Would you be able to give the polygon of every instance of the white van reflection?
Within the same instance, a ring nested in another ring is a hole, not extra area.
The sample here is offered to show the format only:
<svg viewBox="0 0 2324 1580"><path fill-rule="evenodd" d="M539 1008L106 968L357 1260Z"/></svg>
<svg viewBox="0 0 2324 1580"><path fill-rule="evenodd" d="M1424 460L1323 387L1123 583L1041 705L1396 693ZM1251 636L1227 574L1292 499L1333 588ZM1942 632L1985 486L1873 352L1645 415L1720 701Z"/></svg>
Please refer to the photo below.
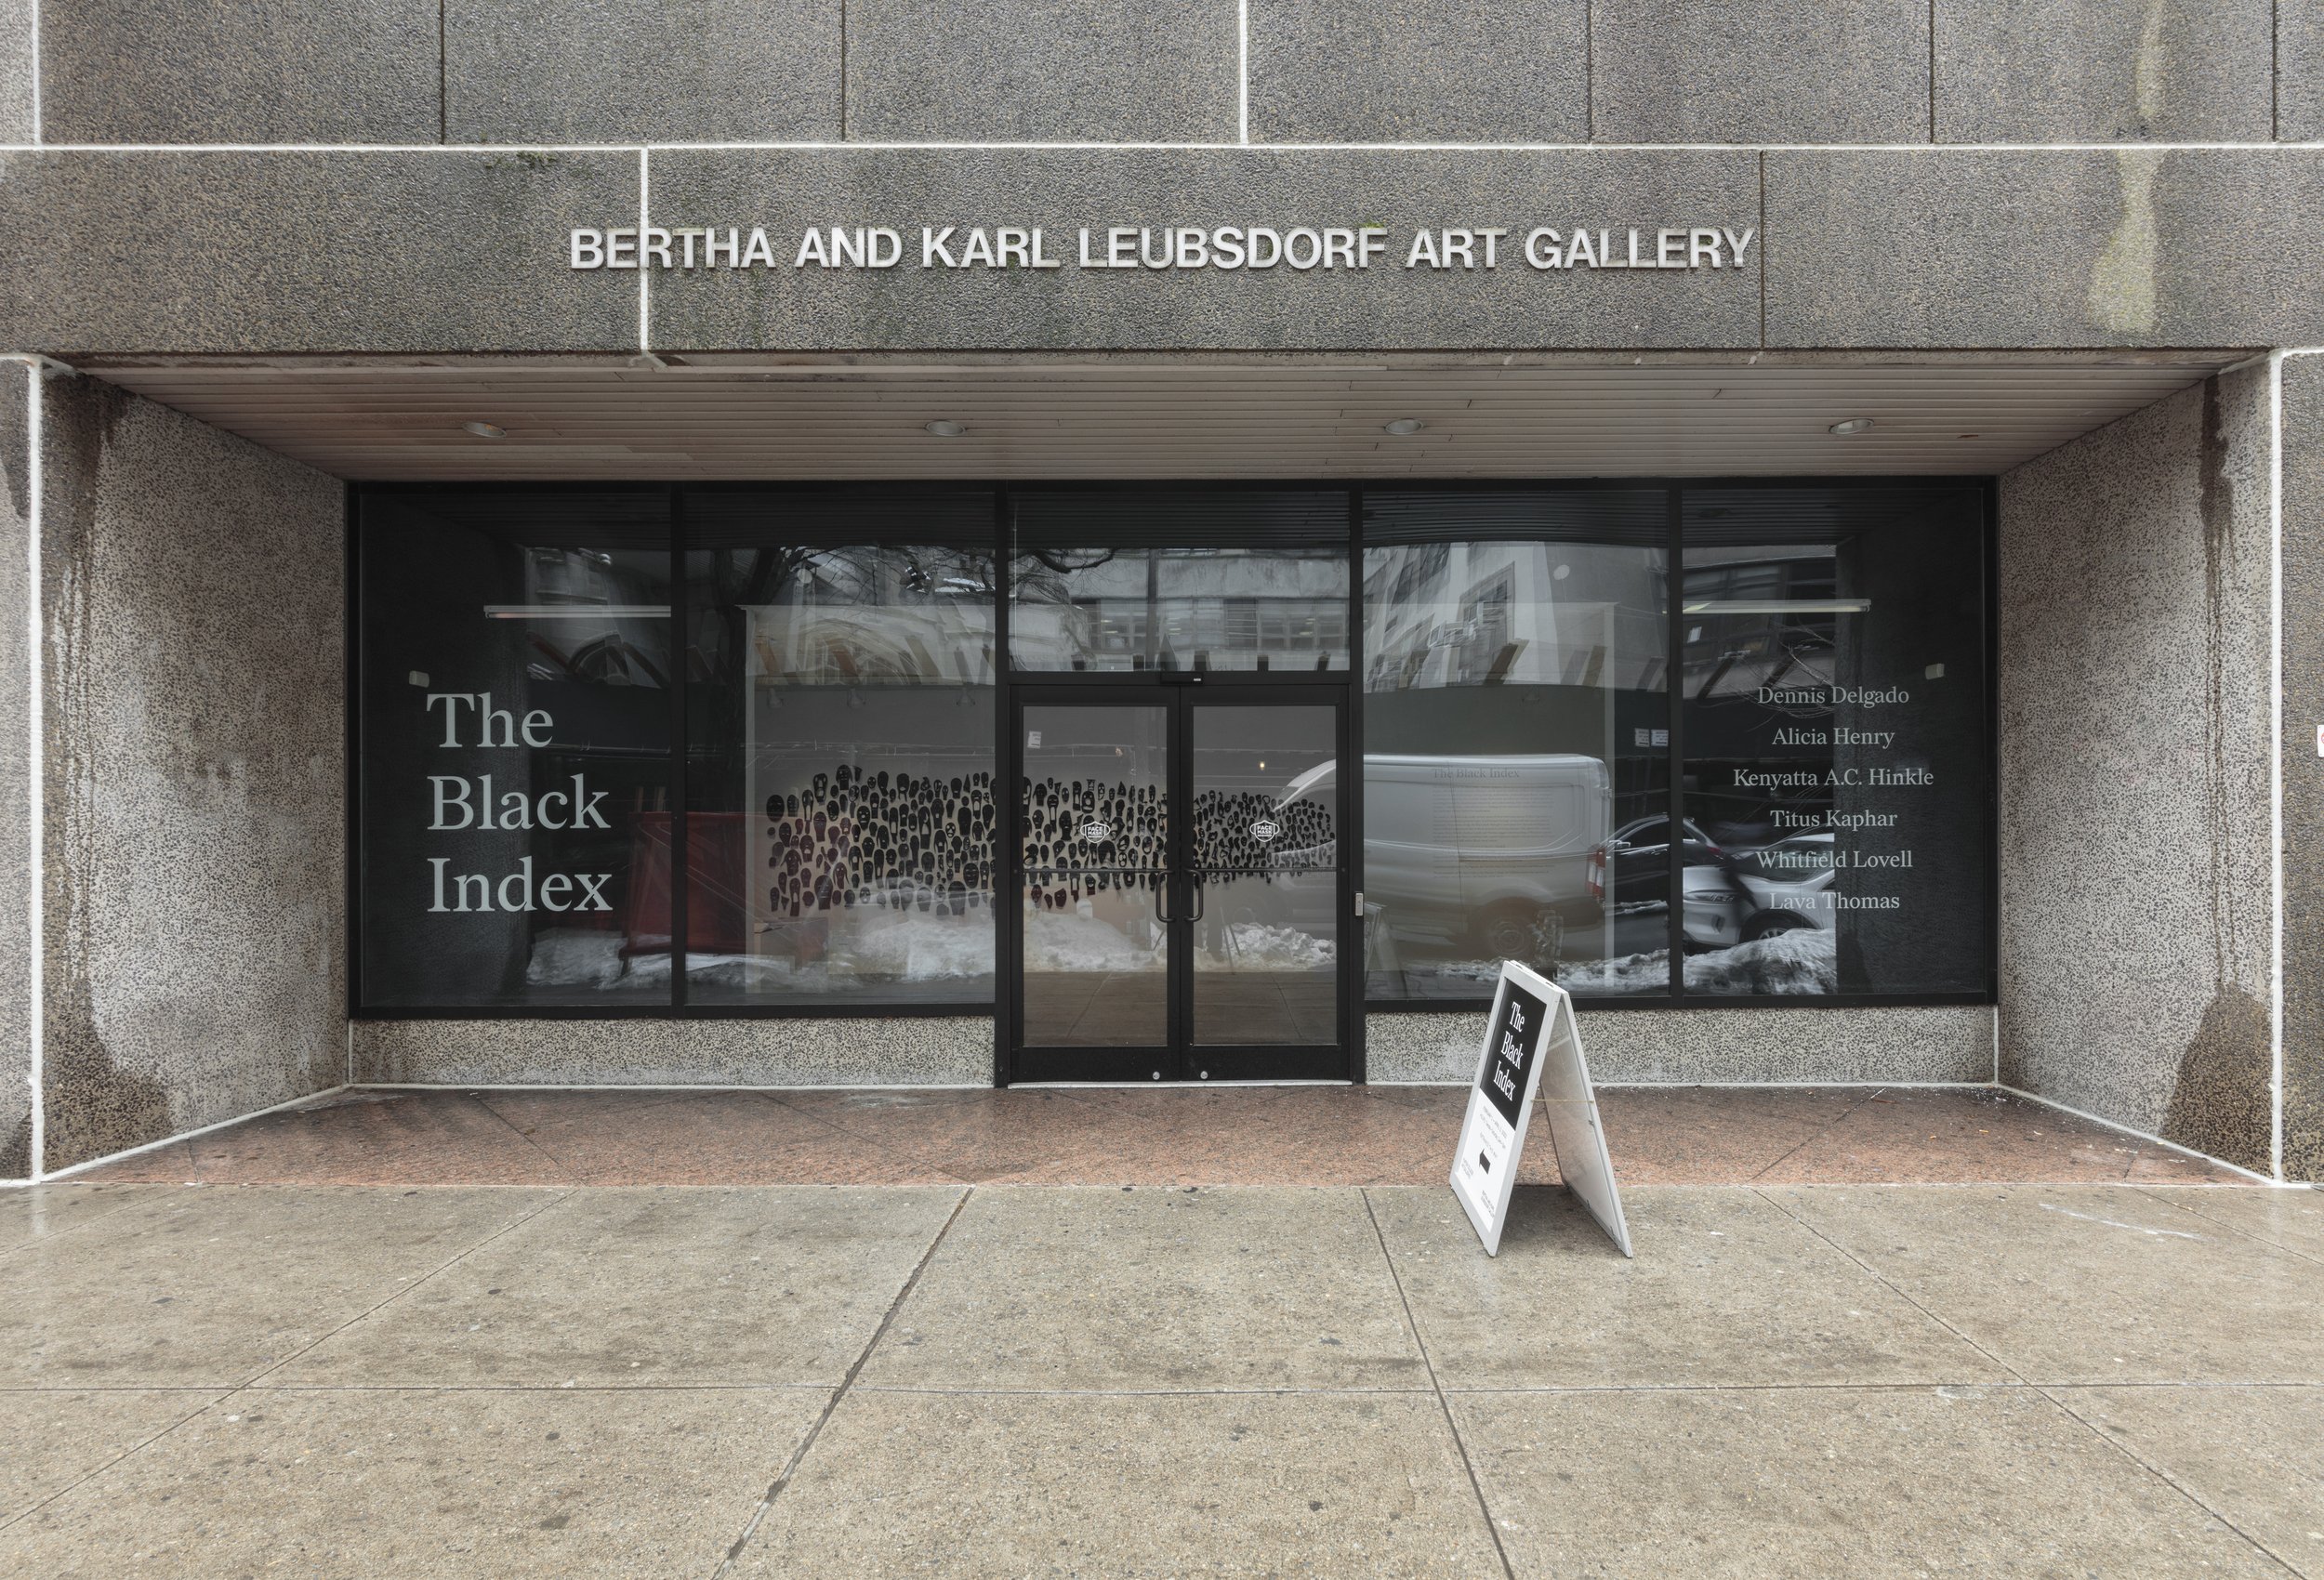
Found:
<svg viewBox="0 0 2324 1580"><path fill-rule="evenodd" d="M1400 944L1516 960L1541 968L1555 968L1566 931L1596 925L1601 910L1591 888L1591 860L1608 837L1612 812L1611 777L1603 760L1579 754L1465 757L1366 755L1364 895L1374 922ZM1326 762L1292 782L1282 796L1285 802L1328 790L1335 765Z"/></svg>

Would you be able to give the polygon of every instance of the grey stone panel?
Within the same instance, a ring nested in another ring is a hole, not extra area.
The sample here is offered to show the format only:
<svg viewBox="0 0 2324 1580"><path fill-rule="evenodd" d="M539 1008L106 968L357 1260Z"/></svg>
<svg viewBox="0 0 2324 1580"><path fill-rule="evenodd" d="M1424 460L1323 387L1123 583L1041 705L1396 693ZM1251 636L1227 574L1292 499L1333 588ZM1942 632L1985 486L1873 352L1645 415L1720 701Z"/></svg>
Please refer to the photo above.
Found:
<svg viewBox="0 0 2324 1580"><path fill-rule="evenodd" d="M756 347L777 349L1287 349L1628 347L1749 347L1758 343L1757 243L1740 269L1698 271L1533 270L1519 255L1521 240L1534 225L1636 224L1650 250L1656 225L1757 225L1756 156L1736 152L889 150L682 151L654 155L653 213L663 225L768 223L776 269L654 272L652 287L655 349ZM1390 250L1367 270L1106 270L1076 268L1078 229L1088 226L1102 247L1106 226L1387 226ZM919 268L919 226L1003 226L1040 227L1057 270ZM904 231L907 251L893 270L791 268L804 228L884 224ZM1413 230L1506 225L1497 270L1406 271L1403 263Z"/></svg>
<svg viewBox="0 0 2324 1580"><path fill-rule="evenodd" d="M46 1165L53 1169L333 1086L345 1073L343 489L338 481L96 381L64 374L45 380L43 525L45 907L43 937Z"/></svg>
<svg viewBox="0 0 2324 1580"><path fill-rule="evenodd" d="M272 0L267 4L220 4L216 0L73 0L44 7L40 33L42 119L50 142L435 142L441 135L438 0Z"/></svg>
<svg viewBox="0 0 2324 1580"><path fill-rule="evenodd" d="M1972 1007L1697 1009L1580 1011L1579 1031L1591 1073L1595 1081L1657 1083L1986 1082L1993 1078L1994 1010ZM1487 1017L1475 1013L1369 1015L1366 1034L1367 1074L1372 1082L1466 1083L1475 1075Z"/></svg>
<svg viewBox="0 0 2324 1580"><path fill-rule="evenodd" d="M2324 0L2277 0L2276 60L2276 136L2288 141L2324 138Z"/></svg>
<svg viewBox="0 0 2324 1580"><path fill-rule="evenodd" d="M38 138L36 30L34 23L38 0L0 0L0 142L33 142Z"/></svg>
<svg viewBox="0 0 2324 1580"><path fill-rule="evenodd" d="M990 1086L994 1072L994 1021L989 1016L867 1018L863 1019L540 1020L369 1020L353 1026L353 1069L357 1082L465 1085L754 1086Z"/></svg>
<svg viewBox="0 0 2324 1580"><path fill-rule="evenodd" d="M1260 142L1579 141L1589 135L1588 0L1253 0L1249 14L1250 136Z"/></svg>
<svg viewBox="0 0 2324 1580"><path fill-rule="evenodd" d="M35 682L32 668L29 536L37 520L31 466L32 405L37 375L28 363L0 362L0 1179L27 1179L35 1168L32 1144L33 941L31 923L33 784L30 745L31 699Z"/></svg>
<svg viewBox="0 0 2324 1580"><path fill-rule="evenodd" d="M1935 0L1934 131L1938 141L2265 140L2272 136L2274 46L2272 0Z"/></svg>
<svg viewBox="0 0 2324 1580"><path fill-rule="evenodd" d="M696 0L688 4L626 5L614 0L447 0L443 10L446 141L500 143L724 140L822 140L840 135L842 34L840 0Z"/></svg>
<svg viewBox="0 0 2324 1580"><path fill-rule="evenodd" d="M920 0L852 0L847 15L845 136L859 140L1021 141L1232 141L1238 136L1239 48L1237 0L976 0L975 4L933 6Z"/></svg>
<svg viewBox="0 0 2324 1580"><path fill-rule="evenodd" d="M2000 487L2000 1073L2008 1085L2251 1168L2268 1167L2271 1126L2271 550L2268 375L2264 367L2207 381L2003 475Z"/></svg>
<svg viewBox="0 0 2324 1580"><path fill-rule="evenodd" d="M568 269L568 228L633 222L638 211L638 156L625 153L451 152L16 152L0 154L0 230L14 244L7 269L0 271L0 343L49 353L623 349L638 345L638 281L633 273L575 274Z"/></svg>
<svg viewBox="0 0 2324 1580"><path fill-rule="evenodd" d="M2282 633L2283 672L2282 851L2284 893L2283 1164L2288 1178L2324 1183L2324 754L2310 749L2317 729L2324 724L2324 358L2302 356L2283 362Z"/></svg>
<svg viewBox="0 0 2324 1580"><path fill-rule="evenodd" d="M1777 142L1920 141L1928 138L1929 11L1924 0L1763 0L1741 6L1727 0L1595 0L1591 16L1591 102L1594 137L1616 142Z"/></svg>
<svg viewBox="0 0 2324 1580"><path fill-rule="evenodd" d="M1772 151L1766 155L1766 343L1777 347L1947 347L2258 346L2324 341L2324 153L2308 150L2158 150L2128 146L2117 151Z"/></svg>

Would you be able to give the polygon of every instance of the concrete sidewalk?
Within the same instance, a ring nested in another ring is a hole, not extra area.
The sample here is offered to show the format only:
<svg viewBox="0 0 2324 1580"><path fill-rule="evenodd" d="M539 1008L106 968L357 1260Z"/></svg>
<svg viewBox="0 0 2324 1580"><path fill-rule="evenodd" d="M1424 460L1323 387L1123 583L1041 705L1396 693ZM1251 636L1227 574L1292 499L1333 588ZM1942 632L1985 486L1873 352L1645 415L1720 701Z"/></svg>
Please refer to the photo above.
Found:
<svg viewBox="0 0 2324 1580"><path fill-rule="evenodd" d="M1558 1190L1521 1191L1501 1258L1486 1259L1444 1188L577 1187L46 1186L0 1199L0 1573L42 1576L1281 1575L2324 1575L2324 1206L2314 1192L2166 1186L1636 1187L1628 1195L1638 1259L1625 1262Z"/></svg>

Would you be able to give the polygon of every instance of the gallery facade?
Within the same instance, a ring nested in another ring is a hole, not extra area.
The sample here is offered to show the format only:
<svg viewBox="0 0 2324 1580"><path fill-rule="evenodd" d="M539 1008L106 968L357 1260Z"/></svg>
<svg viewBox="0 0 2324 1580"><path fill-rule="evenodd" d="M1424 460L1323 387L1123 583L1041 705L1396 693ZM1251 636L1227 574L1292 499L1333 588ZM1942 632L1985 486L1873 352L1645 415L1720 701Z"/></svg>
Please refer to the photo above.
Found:
<svg viewBox="0 0 2324 1580"><path fill-rule="evenodd" d="M7 537L0 582L0 1176L31 1178L343 1085L932 1085L1460 1080L1499 960L1521 959L1576 994L1594 1069L1607 1081L1996 1083L2278 1178L2324 1176L2323 872L2304 837L2324 770L2313 595L2322 580L2324 30L2290 7L1916 7L1446 6L1423 20L1292 0L930 10L806 0L614 20L594 8L312 5L271 18L49 0L15 37L0 196Z"/></svg>

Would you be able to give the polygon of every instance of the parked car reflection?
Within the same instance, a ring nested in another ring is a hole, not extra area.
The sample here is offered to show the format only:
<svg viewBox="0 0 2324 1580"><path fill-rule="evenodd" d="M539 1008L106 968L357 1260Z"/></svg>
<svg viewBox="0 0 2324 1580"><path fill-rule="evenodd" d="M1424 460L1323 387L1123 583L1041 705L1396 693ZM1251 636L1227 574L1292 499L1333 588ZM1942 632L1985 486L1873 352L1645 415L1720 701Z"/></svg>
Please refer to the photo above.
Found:
<svg viewBox="0 0 2324 1580"><path fill-rule="evenodd" d="M1831 930L1834 913L1835 845L1832 831L1821 830L1792 836L1755 849L1720 852L1711 863L1723 879L1723 891L1714 895L1707 889L1702 897L1706 924L1698 932L1695 924L1696 892L1690 884L1688 945L1691 951L1752 942L1781 933L1808 928Z"/></svg>
<svg viewBox="0 0 2324 1580"><path fill-rule="evenodd" d="M1618 955L1640 955L1669 947L1670 825L1667 815L1637 818L1617 829L1591 861L1591 889L1605 906L1612 934L1608 953ZM1699 932L1714 937L1729 915L1724 882L1715 863L1720 853L1706 833L1689 819L1680 823L1681 857L1690 941Z"/></svg>
<svg viewBox="0 0 2324 1580"><path fill-rule="evenodd" d="M1683 820L1679 856L1684 899L1683 941L1688 954L1722 949L1807 927L1828 930L1833 926L1834 836L1829 830L1809 831L1753 849L1723 848L1691 820ZM1617 831L1592 863L1591 891L1606 902L1617 953L1641 953L1667 946L1669 922L1670 822L1666 816L1641 818Z"/></svg>

